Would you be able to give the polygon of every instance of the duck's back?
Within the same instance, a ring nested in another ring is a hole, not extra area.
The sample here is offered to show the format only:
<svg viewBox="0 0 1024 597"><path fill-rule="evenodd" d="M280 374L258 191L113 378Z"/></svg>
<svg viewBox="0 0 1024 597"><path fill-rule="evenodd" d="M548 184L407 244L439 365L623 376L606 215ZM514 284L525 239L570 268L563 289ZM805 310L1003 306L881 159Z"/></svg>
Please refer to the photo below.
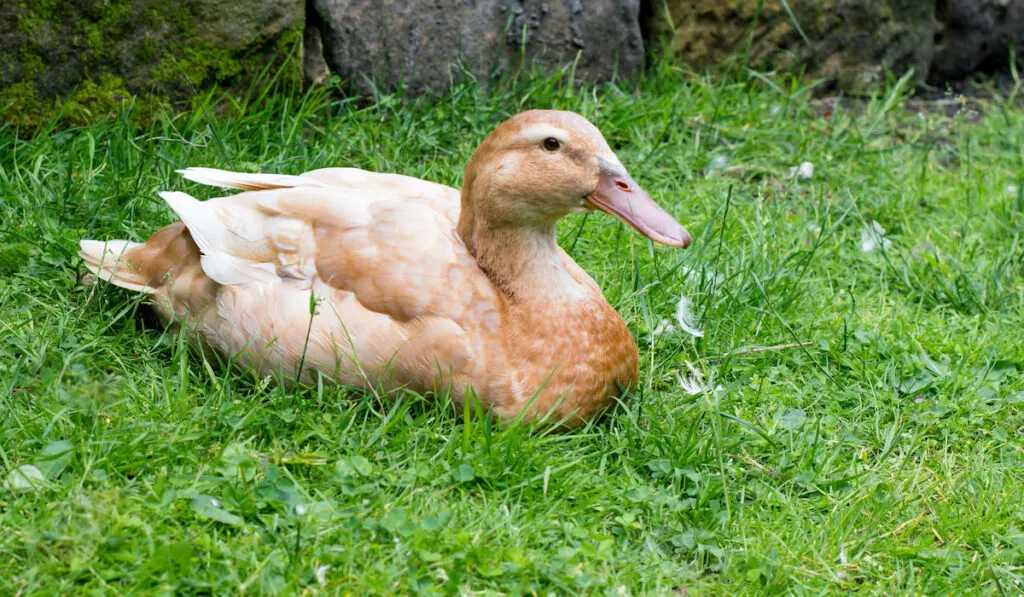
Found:
<svg viewBox="0 0 1024 597"><path fill-rule="evenodd" d="M129 289L149 293L158 313L167 323L192 326L202 344L246 367L288 379L300 373L308 381L316 370L346 384L383 389L404 386L423 392L448 386L457 399L473 384L478 392L507 392L508 382L499 372L504 370L499 331L503 302L454 231L459 215L459 195L456 189L408 177L338 168L315 171L299 176L251 175L204 169L182 171L189 180L248 191L202 202L182 193L162 194L182 220L160 230L145 243L82 241L80 253L96 276Z"/></svg>

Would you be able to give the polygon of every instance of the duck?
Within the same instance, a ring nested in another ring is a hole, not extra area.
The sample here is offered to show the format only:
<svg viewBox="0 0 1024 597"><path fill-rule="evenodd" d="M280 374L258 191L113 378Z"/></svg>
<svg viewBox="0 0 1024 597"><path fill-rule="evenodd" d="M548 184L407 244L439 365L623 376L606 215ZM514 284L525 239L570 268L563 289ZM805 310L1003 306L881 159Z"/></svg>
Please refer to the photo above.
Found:
<svg viewBox="0 0 1024 597"><path fill-rule="evenodd" d="M92 278L145 295L163 325L186 333L193 345L241 368L289 384L310 384L318 379L377 392L447 393L457 406L470 400L506 421L525 419L570 428L581 426L610 407L638 378L638 347L628 327L594 281L556 242L556 223L566 215L601 210L658 244L687 248L692 236L635 182L595 125L575 112L531 109L506 119L485 138L467 162L461 190L404 175L341 167L320 169L297 175L240 173L196 166L176 171L189 181L242 192L202 201L178 190L159 194L180 220L158 230L146 242L81 240L79 253Z"/></svg>

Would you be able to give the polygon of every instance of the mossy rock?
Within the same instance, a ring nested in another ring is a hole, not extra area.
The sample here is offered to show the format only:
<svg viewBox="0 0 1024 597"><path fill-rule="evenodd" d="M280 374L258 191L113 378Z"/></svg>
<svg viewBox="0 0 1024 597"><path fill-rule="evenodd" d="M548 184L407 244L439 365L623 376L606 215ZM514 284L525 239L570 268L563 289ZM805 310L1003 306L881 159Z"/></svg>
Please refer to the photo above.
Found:
<svg viewBox="0 0 1024 597"><path fill-rule="evenodd" d="M916 0L789 0L786 4L778 0L651 0L642 22L652 46L662 45L687 65L699 68L715 66L728 59L746 59L749 43L749 65L756 68L805 69L807 76L828 78L839 88L850 91L868 90L884 82L885 69L900 76L913 67L916 78L926 79L932 55L935 3Z"/></svg>
<svg viewBox="0 0 1024 597"><path fill-rule="evenodd" d="M274 64L297 82L301 80L301 40L305 8L302 0L258 0L241 3L233 0L11 0L0 3L0 52L0 119L32 125L55 115L67 99L66 115L116 111L123 101L136 98L136 105L144 107L189 96L214 84L226 87L242 86L269 64Z"/></svg>

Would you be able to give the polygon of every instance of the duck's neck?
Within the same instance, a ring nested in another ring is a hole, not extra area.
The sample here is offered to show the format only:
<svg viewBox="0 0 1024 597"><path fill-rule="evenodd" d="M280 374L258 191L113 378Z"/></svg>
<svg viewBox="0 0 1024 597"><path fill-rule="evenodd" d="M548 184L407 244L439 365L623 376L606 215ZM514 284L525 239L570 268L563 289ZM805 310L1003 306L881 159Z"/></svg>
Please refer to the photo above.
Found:
<svg viewBox="0 0 1024 597"><path fill-rule="evenodd" d="M558 247L554 222L533 226L496 226L479 219L459 220L459 232L478 264L499 290L513 303L536 301L570 301L585 298L585 290L572 276L564 265L562 253Z"/></svg>

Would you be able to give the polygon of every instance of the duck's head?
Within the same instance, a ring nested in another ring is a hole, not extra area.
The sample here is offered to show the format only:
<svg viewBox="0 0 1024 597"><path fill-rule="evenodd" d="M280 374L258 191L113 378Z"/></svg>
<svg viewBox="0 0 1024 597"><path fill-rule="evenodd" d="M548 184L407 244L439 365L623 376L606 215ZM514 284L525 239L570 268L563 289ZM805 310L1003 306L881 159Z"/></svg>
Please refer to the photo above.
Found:
<svg viewBox="0 0 1024 597"><path fill-rule="evenodd" d="M570 213L599 209L623 221L654 242L676 247L687 247L691 240L689 233L669 214L651 199L633 179L611 149L599 130L585 118L573 112L540 110L532 110L515 115L504 122L487 137L474 154L467 167L462 195L462 220L459 231L465 236L475 226L485 222L488 229L512 227L550 229L558 219Z"/></svg>

